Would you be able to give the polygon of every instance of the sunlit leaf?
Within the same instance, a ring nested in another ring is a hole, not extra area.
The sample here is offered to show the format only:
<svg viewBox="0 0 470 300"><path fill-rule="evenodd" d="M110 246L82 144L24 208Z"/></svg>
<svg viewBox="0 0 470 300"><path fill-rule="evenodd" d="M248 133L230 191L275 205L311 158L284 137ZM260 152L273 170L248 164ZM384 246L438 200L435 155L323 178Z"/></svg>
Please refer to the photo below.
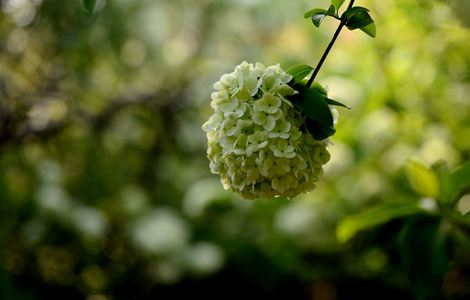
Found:
<svg viewBox="0 0 470 300"><path fill-rule="evenodd" d="M350 109L352 108L338 101L331 99L327 98L326 100L329 105L331 105L343 107L349 109Z"/></svg>
<svg viewBox="0 0 470 300"><path fill-rule="evenodd" d="M373 38L377 37L376 36L376 26L374 22L360 28L358 28Z"/></svg>
<svg viewBox="0 0 470 300"><path fill-rule="evenodd" d="M368 12L362 11L360 11L348 18L346 22L346 26L351 30L364 27L374 22L370 16Z"/></svg>
<svg viewBox="0 0 470 300"><path fill-rule="evenodd" d="M332 16L335 16L336 12L336 10L334 6L332 5L331 4L326 13L326 15Z"/></svg>
<svg viewBox="0 0 470 300"><path fill-rule="evenodd" d="M434 171L420 163L415 161L410 161L407 166L407 174L410 182L416 192L424 196L432 197L436 199L439 197L439 184L438 179Z"/></svg>
<svg viewBox="0 0 470 300"><path fill-rule="evenodd" d="M327 96L327 90L321 85L317 82L313 82L311 86L310 87L310 88L315 90L322 94L322 95Z"/></svg>
<svg viewBox="0 0 470 300"><path fill-rule="evenodd" d="M451 172L446 162L442 161L438 161L431 167L438 179L439 183L439 189L440 193L438 199L442 203L447 204L451 202L452 197L451 192L452 194L452 187Z"/></svg>
<svg viewBox="0 0 470 300"><path fill-rule="evenodd" d="M332 0L331 2L331 6L332 4L335 8L337 12L341 6L345 1L346 0Z"/></svg>
<svg viewBox="0 0 470 300"><path fill-rule="evenodd" d="M319 27L321 23L326 15L327 14L321 13L316 13L318 14L313 14L311 18L313 23L316 27Z"/></svg>
<svg viewBox="0 0 470 300"><path fill-rule="evenodd" d="M355 6L350 8L343 13L342 18L343 19L347 21L350 17L358 13L365 12L369 12L369 9L365 8L366 7Z"/></svg>
<svg viewBox="0 0 470 300"><path fill-rule="evenodd" d="M466 162L465 164L459 167L456 171L451 174L450 181L449 202L454 203L459 199L461 195L470 190L470 162Z"/></svg>
<svg viewBox="0 0 470 300"><path fill-rule="evenodd" d="M313 69L312 67L304 64L300 64L298 65L294 65L285 72L293 76L292 81L288 84L296 84L301 82Z"/></svg>
<svg viewBox="0 0 470 300"><path fill-rule="evenodd" d="M396 200L384 203L368 209L355 215L344 218L338 226L336 232L337 237L340 242L345 242L361 231L386 223L394 219L416 214L425 213L425 210L415 201L404 199L406 200Z"/></svg>
<svg viewBox="0 0 470 300"><path fill-rule="evenodd" d="M308 11L304 14L304 18L310 18L314 15L319 14L324 14L322 15L326 14L327 10L318 8L313 9Z"/></svg>

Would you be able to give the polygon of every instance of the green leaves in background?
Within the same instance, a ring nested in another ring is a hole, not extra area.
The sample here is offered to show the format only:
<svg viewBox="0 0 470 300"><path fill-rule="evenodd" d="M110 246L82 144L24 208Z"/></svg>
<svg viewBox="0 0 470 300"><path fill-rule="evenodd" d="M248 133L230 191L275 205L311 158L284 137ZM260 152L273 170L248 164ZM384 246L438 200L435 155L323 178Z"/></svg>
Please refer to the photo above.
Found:
<svg viewBox="0 0 470 300"><path fill-rule="evenodd" d="M432 197L439 200L439 202L452 208L463 194L465 194L470 188L470 162L465 163L452 173L446 163L441 161L436 163L430 168L416 161L411 161L406 168L408 177L411 184L418 194L423 196Z"/></svg>
<svg viewBox="0 0 470 300"><path fill-rule="evenodd" d="M406 169L409 181L417 193L423 196L431 197L435 199L439 198L439 183L438 178L434 172L434 171L422 164L416 161L410 161L408 164Z"/></svg>
<svg viewBox="0 0 470 300"><path fill-rule="evenodd" d="M96 4L96 0L83 0L83 4L88 13L92 14L94 10Z"/></svg>
<svg viewBox="0 0 470 300"><path fill-rule="evenodd" d="M418 201L404 200L397 200L383 203L368 209L355 215L344 218L338 226L336 232L337 239L341 242L345 242L361 231L386 223L394 219L417 214L422 214L427 212L419 205Z"/></svg>
<svg viewBox="0 0 470 300"><path fill-rule="evenodd" d="M376 37L376 29L375 24L369 13L369 10L366 8L357 6L359 7L352 7L344 12L341 18L343 23L344 22L348 29L353 30L359 28L367 34L372 37Z"/></svg>
<svg viewBox="0 0 470 300"><path fill-rule="evenodd" d="M417 299L443 299L441 292L443 277L447 269L448 262L447 239L442 226L441 218L435 216L421 215L409 219L401 229L398 239L398 247L400 252L403 268L407 275L410 287Z"/></svg>
<svg viewBox="0 0 470 300"><path fill-rule="evenodd" d="M456 171L451 174L450 179L450 184L449 189L448 200L451 204L455 204L463 194L470 191L470 162L466 162L466 163L459 167Z"/></svg>

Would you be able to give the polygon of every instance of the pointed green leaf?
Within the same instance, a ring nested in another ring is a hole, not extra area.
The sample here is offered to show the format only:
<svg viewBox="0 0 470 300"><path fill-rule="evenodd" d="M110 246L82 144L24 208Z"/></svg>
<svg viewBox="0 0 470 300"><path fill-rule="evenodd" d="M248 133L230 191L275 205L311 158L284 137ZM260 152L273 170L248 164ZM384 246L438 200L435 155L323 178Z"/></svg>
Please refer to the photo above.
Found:
<svg viewBox="0 0 470 300"><path fill-rule="evenodd" d="M337 12L341 6L345 1L346 0L332 0L331 3L335 8Z"/></svg>
<svg viewBox="0 0 470 300"><path fill-rule="evenodd" d="M300 83L313 69L312 67L304 64L298 64L300 65L295 65L289 68L286 72L287 73L293 76L292 80L288 84L293 85Z"/></svg>
<svg viewBox="0 0 470 300"><path fill-rule="evenodd" d="M456 171L452 173L450 178L451 182L450 192L449 194L451 203L454 203L459 200L460 196L461 196L466 192L470 190L470 162L466 162L466 163L459 167Z"/></svg>
<svg viewBox="0 0 470 300"><path fill-rule="evenodd" d="M315 90L306 88L299 91L299 95L303 98L300 105L304 113L310 118L324 125L333 126L333 118L325 97L325 96Z"/></svg>
<svg viewBox="0 0 470 300"><path fill-rule="evenodd" d="M327 90L317 82L313 82L310 88L315 90L319 92L326 97L327 95Z"/></svg>
<svg viewBox="0 0 470 300"><path fill-rule="evenodd" d="M96 3L96 0L83 0L83 4L85 8L90 14L93 13Z"/></svg>
<svg viewBox="0 0 470 300"><path fill-rule="evenodd" d="M318 14L313 14L311 17L311 19L313 23L316 27L319 27L321 23L326 15L325 13L316 13Z"/></svg>
<svg viewBox="0 0 470 300"><path fill-rule="evenodd" d="M439 196L439 184L438 179L434 171L420 163L416 161L410 161L407 166L407 174L410 182L413 187L419 194L437 199Z"/></svg>
<svg viewBox="0 0 470 300"><path fill-rule="evenodd" d="M335 5L330 5L330 6L327 11L326 14L327 15L331 16L335 16L336 14L336 10L334 6Z"/></svg>
<svg viewBox="0 0 470 300"><path fill-rule="evenodd" d="M373 38L377 37L376 36L376 27L374 22L360 28L358 28Z"/></svg>
<svg viewBox="0 0 470 300"><path fill-rule="evenodd" d="M315 14L326 14L327 10L318 8L316 8L308 11L304 14L304 18L310 18Z"/></svg>
<svg viewBox="0 0 470 300"><path fill-rule="evenodd" d="M333 116L326 100L326 96L317 90L298 85L294 87L299 93L289 98L290 101L306 116L305 125L308 131L315 139L322 140L334 134L335 130L333 124Z"/></svg>
<svg viewBox="0 0 470 300"><path fill-rule="evenodd" d="M365 8L366 7L354 6L356 7L352 7L347 10L342 14L341 19L345 20L346 21L352 16L360 12L369 12L369 9Z"/></svg>
<svg viewBox="0 0 470 300"><path fill-rule="evenodd" d="M331 105L343 107L349 109L350 109L352 108L338 101L331 99L327 98L326 100L329 105Z"/></svg>
<svg viewBox="0 0 470 300"><path fill-rule="evenodd" d="M356 6L349 9L344 12L341 18L345 23L348 29L352 30L356 29L360 29L367 34L372 37L376 37L376 27L372 18L371 17L367 8L363 7Z"/></svg>
<svg viewBox="0 0 470 300"><path fill-rule="evenodd" d="M383 203L352 216L345 217L338 226L336 232L337 239L341 242L345 242L361 231L386 223L394 219L416 214L425 213L425 209L421 208L418 202L406 199L402 200L397 200Z"/></svg>
<svg viewBox="0 0 470 300"><path fill-rule="evenodd" d="M351 30L364 27L374 22L367 11L358 11L358 12L352 15L347 19L346 24L347 28Z"/></svg>
<svg viewBox="0 0 470 300"><path fill-rule="evenodd" d="M452 198L452 189L451 172L446 162L442 161L438 161L432 165L432 169L437 176L439 183L440 190L440 194L438 200L442 203L446 204L451 202Z"/></svg>

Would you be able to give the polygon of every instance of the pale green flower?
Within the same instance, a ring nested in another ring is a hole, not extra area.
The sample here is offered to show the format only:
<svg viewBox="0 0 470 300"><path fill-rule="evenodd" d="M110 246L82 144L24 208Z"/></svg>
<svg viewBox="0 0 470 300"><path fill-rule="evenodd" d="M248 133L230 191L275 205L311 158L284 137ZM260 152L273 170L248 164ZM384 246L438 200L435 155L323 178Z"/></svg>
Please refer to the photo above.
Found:
<svg viewBox="0 0 470 300"><path fill-rule="evenodd" d="M258 131L248 137L249 146L247 148L247 155L251 157L251 154L267 146L268 142L267 140L268 136L267 132L262 131Z"/></svg>
<svg viewBox="0 0 470 300"><path fill-rule="evenodd" d="M278 110L276 113L272 114L266 113L268 112L259 111L254 113L253 118L254 123L258 125L263 126L264 129L268 131L272 131L276 125L276 121L281 118L282 114L282 110Z"/></svg>
<svg viewBox="0 0 470 300"><path fill-rule="evenodd" d="M231 95L235 95L241 88L241 83L242 85L241 78L234 72L229 74L225 74L221 77L220 81L222 84L223 88L225 88Z"/></svg>
<svg viewBox="0 0 470 300"><path fill-rule="evenodd" d="M270 93L265 93L262 98L254 102L254 111L257 112L265 112L269 114L273 114L277 113L282 102L280 98Z"/></svg>
<svg viewBox="0 0 470 300"><path fill-rule="evenodd" d="M234 153L238 155L245 154L247 151L248 139L246 135L242 134L239 134L235 143Z"/></svg>
<svg viewBox="0 0 470 300"><path fill-rule="evenodd" d="M216 113L210 117L209 120L202 125L203 130L207 132L212 132L214 131L221 125L222 119L221 115L220 115Z"/></svg>
<svg viewBox="0 0 470 300"><path fill-rule="evenodd" d="M227 135L231 135L229 136L235 135L239 135L243 133L244 133L244 129L250 127L253 123L253 121L252 120L248 120L238 119L235 124L235 125L231 127L232 128L226 130Z"/></svg>
<svg viewBox="0 0 470 300"><path fill-rule="evenodd" d="M272 188L279 191L283 192L292 188L292 186L297 186L297 179L294 177L290 175L286 175L284 176L278 177L274 177L272 180Z"/></svg>
<svg viewBox="0 0 470 300"><path fill-rule="evenodd" d="M314 151L314 159L316 162L320 162L322 164L326 164L330 159L330 155L328 151L325 148L321 147L316 147Z"/></svg>
<svg viewBox="0 0 470 300"><path fill-rule="evenodd" d="M219 110L223 112L225 116L234 115L238 118L242 117L244 114L247 108L247 104L244 102L239 102L234 96L233 98L226 102L224 102L218 106Z"/></svg>
<svg viewBox="0 0 470 300"><path fill-rule="evenodd" d="M277 121L275 126L271 132L269 132L269 137L272 138L278 138L287 139L292 135L294 141L294 137L291 132L291 123L287 121L283 120ZM296 130L300 133L301 135L300 131Z"/></svg>
<svg viewBox="0 0 470 300"><path fill-rule="evenodd" d="M273 157L269 157L265 159L264 160L262 165L259 169L261 174L266 177L272 177L281 176L287 173L291 170L290 161L287 159L280 159Z"/></svg>
<svg viewBox="0 0 470 300"><path fill-rule="evenodd" d="M304 121L302 116L285 97L296 93L288 84L292 77L281 69L279 65L265 67L258 63L254 65L243 61L232 73L223 75L214 85L215 92L211 94L211 103L214 113L202 127L206 134L208 141L207 157L209 158L211 172L220 176L222 185L227 189L231 189L248 199L279 196L292 197L312 190L323 173L322 167L330 158L327 149L328 140L317 141L307 132L301 130Z"/></svg>
<svg viewBox="0 0 470 300"><path fill-rule="evenodd" d="M228 93L225 89L223 89L212 93L211 96L212 101L211 102L211 106L214 110L215 109L221 104L228 101L230 97Z"/></svg>
<svg viewBox="0 0 470 300"><path fill-rule="evenodd" d="M285 139L282 139L278 140L277 144L273 144L268 147L272 150L274 156L282 158L292 158L296 156L295 149L292 145L290 145Z"/></svg>

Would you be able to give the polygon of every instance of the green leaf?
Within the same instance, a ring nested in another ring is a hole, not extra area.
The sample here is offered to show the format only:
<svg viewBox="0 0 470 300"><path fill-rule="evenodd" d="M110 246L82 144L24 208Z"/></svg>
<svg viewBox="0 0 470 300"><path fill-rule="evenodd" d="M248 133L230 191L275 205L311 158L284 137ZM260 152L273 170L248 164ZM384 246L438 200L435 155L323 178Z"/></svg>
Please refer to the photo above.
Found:
<svg viewBox="0 0 470 300"><path fill-rule="evenodd" d="M407 166L407 174L410 182L413 187L419 195L425 196L432 197L436 199L439 197L439 184L438 179L434 171L420 163L415 161L410 161Z"/></svg>
<svg viewBox="0 0 470 300"><path fill-rule="evenodd" d="M331 6L332 4L335 8L337 12L341 6L345 1L346 0L332 0L331 2Z"/></svg>
<svg viewBox="0 0 470 300"><path fill-rule="evenodd" d="M369 13L368 8L356 6L358 7L353 7L349 9L344 12L341 18L345 23L349 30L360 29L367 34L372 37L376 37L376 27L374 22Z"/></svg>
<svg viewBox="0 0 470 300"><path fill-rule="evenodd" d="M317 82L313 82L310 88L315 90L319 92L325 96L327 96L327 90L321 85Z"/></svg>
<svg viewBox="0 0 470 300"><path fill-rule="evenodd" d="M318 13L311 16L311 17L313 24L317 27L319 27L321 23L326 15L327 14L322 13Z"/></svg>
<svg viewBox="0 0 470 300"><path fill-rule="evenodd" d="M336 10L334 6L335 5L330 5L330 6L327 11L326 14L327 15L332 16L336 16Z"/></svg>
<svg viewBox="0 0 470 300"><path fill-rule="evenodd" d="M96 3L96 0L83 0L83 3L85 8L90 14L93 13Z"/></svg>
<svg viewBox="0 0 470 300"><path fill-rule="evenodd" d="M323 14L325 15L327 11L328 10L317 8L313 9L309 11L308 11L304 14L304 18L311 18L313 15L318 14Z"/></svg>
<svg viewBox="0 0 470 300"><path fill-rule="evenodd" d="M289 68L286 72L287 73L293 76L292 80L289 83L289 85L294 85L300 83L313 69L312 67L304 64L298 64L300 65L295 65Z"/></svg>
<svg viewBox="0 0 470 300"><path fill-rule="evenodd" d="M326 96L317 90L304 87L295 86L299 93L292 97L292 102L307 116L305 124L309 132L317 139L321 140L334 134L335 130L333 124L333 117L330 109L326 101Z"/></svg>
<svg viewBox="0 0 470 300"><path fill-rule="evenodd" d="M464 193L470 190L470 162L467 162L461 166L454 172L450 176L450 180L449 201L454 205Z"/></svg>
<svg viewBox="0 0 470 300"><path fill-rule="evenodd" d="M356 6L350 8L343 13L341 19L344 19L342 20L346 21L352 16L358 13L363 12L369 12L369 9L368 9L364 7Z"/></svg>
<svg viewBox="0 0 470 300"><path fill-rule="evenodd" d="M373 38L377 37L376 36L376 28L375 23L371 23L363 27L359 28L361 30Z"/></svg>
<svg viewBox="0 0 470 300"><path fill-rule="evenodd" d="M305 121L305 125L307 129L308 132L317 140L323 140L335 134L336 130L333 125L326 125L319 122L315 120L310 118L306 118Z"/></svg>
<svg viewBox="0 0 470 300"><path fill-rule="evenodd" d="M327 98L326 100L329 105L331 105L343 107L349 109L351 109L351 107L347 106L344 104L338 101L331 99Z"/></svg>
<svg viewBox="0 0 470 300"><path fill-rule="evenodd" d="M451 202L451 191L452 187L451 176L451 172L446 162L441 160L433 164L431 168L437 176L439 183L439 187L440 193L438 198L439 202L446 204Z"/></svg>
<svg viewBox="0 0 470 300"><path fill-rule="evenodd" d="M293 103L300 107L302 111L305 115L314 120L322 124L332 126L333 124L333 118L325 97L326 96L315 90L311 89L305 87L300 89L297 87L299 93L293 96L294 100Z"/></svg>
<svg viewBox="0 0 470 300"><path fill-rule="evenodd" d="M421 208L418 202L406 199L404 200L396 200L384 203L368 209L355 215L349 216L343 219L336 229L336 236L340 242L345 242L361 231L386 223L394 219L409 216L415 214L427 213L423 208Z"/></svg>
<svg viewBox="0 0 470 300"><path fill-rule="evenodd" d="M398 244L404 270L406 272L411 289L417 299L445 299L441 293L441 289L443 278L448 266L447 239L445 233L442 229L440 217L420 215L408 220L400 232L398 239Z"/></svg>
<svg viewBox="0 0 470 300"><path fill-rule="evenodd" d="M346 22L346 26L351 30L364 27L374 22L370 16L368 12L358 12L350 17Z"/></svg>

